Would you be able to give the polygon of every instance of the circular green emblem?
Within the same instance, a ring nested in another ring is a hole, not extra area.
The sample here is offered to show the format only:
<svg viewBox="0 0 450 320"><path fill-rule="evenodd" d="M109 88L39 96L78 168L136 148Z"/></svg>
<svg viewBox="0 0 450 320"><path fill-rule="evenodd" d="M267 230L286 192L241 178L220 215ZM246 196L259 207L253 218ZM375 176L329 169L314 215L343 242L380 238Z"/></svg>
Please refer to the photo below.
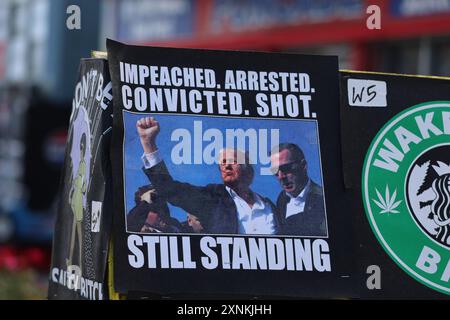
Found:
<svg viewBox="0 0 450 320"><path fill-rule="evenodd" d="M372 142L365 159L362 175L362 195L367 216L373 231L383 247L393 260L406 272L420 282L436 290L450 295L450 101L437 101L414 106L393 117L380 131Z"/></svg>

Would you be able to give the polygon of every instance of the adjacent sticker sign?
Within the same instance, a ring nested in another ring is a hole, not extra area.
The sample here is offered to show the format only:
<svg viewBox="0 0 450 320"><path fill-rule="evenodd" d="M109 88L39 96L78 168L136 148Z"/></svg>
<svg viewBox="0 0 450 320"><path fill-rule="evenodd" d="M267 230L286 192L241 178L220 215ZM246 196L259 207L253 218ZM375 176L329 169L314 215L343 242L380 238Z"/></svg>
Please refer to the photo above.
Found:
<svg viewBox="0 0 450 320"><path fill-rule="evenodd" d="M448 137L450 133L450 102L432 102L415 106L406 110L390 120L375 138L368 152L363 171L362 188L365 207L372 228L383 247L399 266L422 283L444 293L450 294L450 158L450 145Z"/></svg>
<svg viewBox="0 0 450 320"><path fill-rule="evenodd" d="M111 176L109 155L112 124L111 87L107 62L100 59L85 59L80 62L79 79L75 89L62 177L60 189L60 198L55 232L49 283L48 299L80 299L101 300L107 298L107 286L105 282L106 262L112 221Z"/></svg>
<svg viewBox="0 0 450 320"><path fill-rule="evenodd" d="M341 120L344 182L346 189L347 208L352 211L357 267L357 271L354 275L357 296L362 298L391 299L447 299L449 292L448 272L449 268L448 211L447 196L448 192L449 144L450 123L449 118L450 82L447 78L425 77L357 72L341 72ZM385 107L352 106L355 92L367 93L370 86L378 93L380 88L386 88L384 98L387 102Z"/></svg>

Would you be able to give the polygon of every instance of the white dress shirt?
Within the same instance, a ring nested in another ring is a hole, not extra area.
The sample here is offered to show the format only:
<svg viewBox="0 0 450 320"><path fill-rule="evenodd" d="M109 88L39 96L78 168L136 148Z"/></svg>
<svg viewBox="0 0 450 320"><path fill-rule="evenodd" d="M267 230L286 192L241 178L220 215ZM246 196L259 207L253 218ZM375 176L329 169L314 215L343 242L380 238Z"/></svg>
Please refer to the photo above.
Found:
<svg viewBox="0 0 450 320"><path fill-rule="evenodd" d="M311 180L308 180L307 184L299 194L297 197L294 197L288 193L286 193L290 199L290 200L287 204L286 211L286 215L285 219L293 215L303 213L305 208L306 195L309 193L309 190L311 186Z"/></svg>
<svg viewBox="0 0 450 320"><path fill-rule="evenodd" d="M159 149L158 149L152 153L144 153L141 158L143 162L145 169L148 169L156 165L162 161L160 154Z"/></svg>
<svg viewBox="0 0 450 320"><path fill-rule="evenodd" d="M263 200L259 195L253 192L253 195L255 202L251 208L245 200L240 197L237 193L227 186L226 188L236 205L238 217L238 226L239 234L275 234L275 228L274 217L271 205Z"/></svg>

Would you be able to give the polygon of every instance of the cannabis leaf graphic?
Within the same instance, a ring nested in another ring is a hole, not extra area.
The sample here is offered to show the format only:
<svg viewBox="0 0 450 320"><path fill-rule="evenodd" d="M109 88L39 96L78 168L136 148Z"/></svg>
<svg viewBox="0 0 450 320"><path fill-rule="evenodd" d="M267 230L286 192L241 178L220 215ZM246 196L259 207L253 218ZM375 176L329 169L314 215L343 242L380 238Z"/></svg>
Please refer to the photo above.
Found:
<svg viewBox="0 0 450 320"><path fill-rule="evenodd" d="M388 185L386 185L385 195L384 199L383 197L377 189L375 189L376 192L378 197L378 201L374 199L372 199L377 206L381 209L380 214L387 213L399 213L399 211L395 209L399 206L402 201L403 200L396 201L397 191L397 190L394 191L392 195L390 195L390 193Z"/></svg>

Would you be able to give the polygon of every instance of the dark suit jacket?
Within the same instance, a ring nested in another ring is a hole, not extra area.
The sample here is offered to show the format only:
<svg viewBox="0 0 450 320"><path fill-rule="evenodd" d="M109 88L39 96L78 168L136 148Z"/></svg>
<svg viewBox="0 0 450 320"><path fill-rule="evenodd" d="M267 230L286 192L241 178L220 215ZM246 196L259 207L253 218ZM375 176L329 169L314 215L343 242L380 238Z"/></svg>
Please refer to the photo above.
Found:
<svg viewBox="0 0 450 320"><path fill-rule="evenodd" d="M324 206L324 201L322 188L312 181L308 194L306 195L304 211L301 213L289 216L286 220L286 212L287 204L290 200L289 196L283 191L279 195L277 202L277 208L280 215L279 220L281 224L279 233L285 235L314 236L327 236L327 231L326 216Z"/></svg>
<svg viewBox="0 0 450 320"><path fill-rule="evenodd" d="M141 201L134 207L130 211L127 215L127 231L132 232L140 232L146 221L148 213L153 207L145 201ZM166 223L166 227L158 231L168 233L176 233L181 232L181 225L179 221L169 216L165 216L159 212L162 216L162 217ZM171 215L170 214L167 207L167 214ZM167 206L165 203L164 205L166 208Z"/></svg>
<svg viewBox="0 0 450 320"><path fill-rule="evenodd" d="M165 197L169 203L197 216L203 225L205 232L216 234L238 234L238 215L235 203L223 184L211 184L201 187L173 180L168 171L164 162L161 162L149 169L144 169L145 173L156 188L159 194ZM276 232L278 227L276 208L268 198L260 197L265 201L271 205L274 214L275 226Z"/></svg>

